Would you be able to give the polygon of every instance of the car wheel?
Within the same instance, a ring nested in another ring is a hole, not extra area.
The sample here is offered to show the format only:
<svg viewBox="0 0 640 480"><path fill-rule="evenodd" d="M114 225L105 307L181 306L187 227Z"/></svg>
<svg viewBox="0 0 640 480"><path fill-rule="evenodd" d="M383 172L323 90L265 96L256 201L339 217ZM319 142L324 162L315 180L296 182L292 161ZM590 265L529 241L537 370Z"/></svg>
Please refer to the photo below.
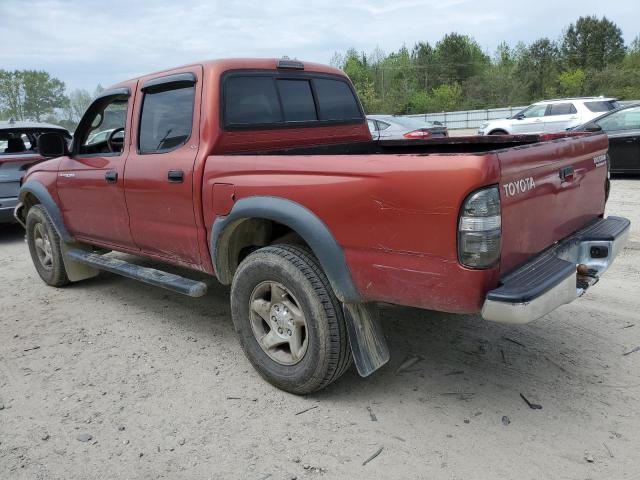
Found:
<svg viewBox="0 0 640 480"><path fill-rule="evenodd" d="M315 256L308 250L299 246L287 245L277 245L259 249L248 256L242 261L234 275L231 290L231 304L233 323L243 349L249 360L262 377L280 389L297 394L306 394L322 389L339 378L351 364L351 356L344 319L340 304Z"/></svg>
<svg viewBox="0 0 640 480"><path fill-rule="evenodd" d="M27 241L31 257L35 267L39 275L46 284L57 287L63 286L69 283L64 264L60 244L60 239L47 213L41 205L35 205L29 209L26 219L26 233Z"/></svg>
<svg viewBox="0 0 640 480"><path fill-rule="evenodd" d="M504 131L505 130L501 130L497 129L499 130L494 130L489 133L488 135L508 135L508 132Z"/></svg>

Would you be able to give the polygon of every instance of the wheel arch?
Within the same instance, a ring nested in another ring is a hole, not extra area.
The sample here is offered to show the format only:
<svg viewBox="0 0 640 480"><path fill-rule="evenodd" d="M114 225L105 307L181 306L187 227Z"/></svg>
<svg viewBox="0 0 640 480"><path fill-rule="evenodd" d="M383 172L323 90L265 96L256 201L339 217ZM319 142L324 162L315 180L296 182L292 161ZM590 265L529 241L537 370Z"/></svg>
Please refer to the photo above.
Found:
<svg viewBox="0 0 640 480"><path fill-rule="evenodd" d="M212 260L216 275L221 283L230 284L237 265L237 255L233 248L233 237L243 228L258 236L267 235L260 231L264 221L276 222L288 228L302 239L318 259L337 297L343 302L362 302L361 297L352 279L343 251L328 228L320 218L304 206L284 198L269 196L254 196L238 200L231 211L226 217L217 217L213 224L210 245Z"/></svg>
<svg viewBox="0 0 640 480"><path fill-rule="evenodd" d="M58 206L44 185L38 181L30 180L25 183L20 189L18 197L20 203L16 210L16 217L24 226L26 219L26 215L30 207L36 204L41 204L46 211L52 223L58 234L64 241L69 242L73 240L72 236L69 233L64 224L62 214Z"/></svg>

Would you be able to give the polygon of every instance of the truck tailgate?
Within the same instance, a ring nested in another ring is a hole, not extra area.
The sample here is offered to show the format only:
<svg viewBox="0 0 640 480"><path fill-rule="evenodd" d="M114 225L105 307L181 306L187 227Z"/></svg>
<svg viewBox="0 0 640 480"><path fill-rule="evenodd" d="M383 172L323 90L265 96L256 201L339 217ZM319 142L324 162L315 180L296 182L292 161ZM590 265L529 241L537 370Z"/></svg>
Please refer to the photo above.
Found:
<svg viewBox="0 0 640 480"><path fill-rule="evenodd" d="M501 272L505 273L567 236L603 215L605 206L605 184L607 176L606 152L608 148L607 135L598 133L554 139L497 152L501 168L500 189L502 212L502 233Z"/></svg>

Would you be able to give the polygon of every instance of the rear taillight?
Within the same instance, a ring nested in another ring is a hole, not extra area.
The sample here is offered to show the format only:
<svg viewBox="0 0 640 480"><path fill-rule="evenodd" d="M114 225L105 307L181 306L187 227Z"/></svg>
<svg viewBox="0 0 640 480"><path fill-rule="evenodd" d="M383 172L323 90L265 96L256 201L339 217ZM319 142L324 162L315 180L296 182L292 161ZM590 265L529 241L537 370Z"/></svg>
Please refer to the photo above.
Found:
<svg viewBox="0 0 640 480"><path fill-rule="evenodd" d="M477 191L469 195L463 204L460 214L458 229L458 255L460 263L471 268L488 268L494 266L500 258L501 234L501 210L499 192L497 187L489 187Z"/></svg>
<svg viewBox="0 0 640 480"><path fill-rule="evenodd" d="M404 138L413 139L423 139L427 138L431 136L431 132L427 130L417 130L403 134Z"/></svg>

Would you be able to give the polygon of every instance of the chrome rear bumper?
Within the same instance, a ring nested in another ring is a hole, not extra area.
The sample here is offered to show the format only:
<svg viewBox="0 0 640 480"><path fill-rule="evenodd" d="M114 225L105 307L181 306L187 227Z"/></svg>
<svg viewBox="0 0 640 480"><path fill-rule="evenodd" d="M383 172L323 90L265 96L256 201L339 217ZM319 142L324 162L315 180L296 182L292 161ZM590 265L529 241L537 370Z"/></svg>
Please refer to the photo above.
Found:
<svg viewBox="0 0 640 480"><path fill-rule="evenodd" d="M482 317L487 320L503 323L520 324L531 322L572 301L584 294L588 287L595 284L612 263L617 254L623 249L628 237L630 223L628 219L620 217L609 217L600 220L560 241L552 247L501 279L500 286L487 294L482 310ZM578 276L577 265L586 265L587 274Z"/></svg>

